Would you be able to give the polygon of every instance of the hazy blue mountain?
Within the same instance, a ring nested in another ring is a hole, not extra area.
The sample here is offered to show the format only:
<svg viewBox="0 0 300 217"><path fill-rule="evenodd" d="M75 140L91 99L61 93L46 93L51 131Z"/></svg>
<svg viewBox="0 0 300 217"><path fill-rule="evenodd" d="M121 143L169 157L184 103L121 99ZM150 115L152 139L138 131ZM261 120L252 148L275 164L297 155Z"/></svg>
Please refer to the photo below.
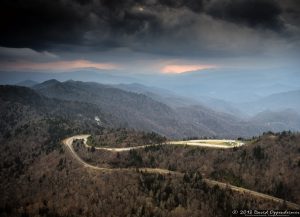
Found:
<svg viewBox="0 0 300 217"><path fill-rule="evenodd" d="M291 91L300 88L300 73L296 73L283 70L284 71L276 70L249 70L227 69L213 69L209 70L206 70L180 74L178 75L167 76L156 82L161 84L159 86L173 91L176 93L197 99L202 96L210 97L236 103L247 102L254 101L266 96L284 91Z"/></svg>
<svg viewBox="0 0 300 217"><path fill-rule="evenodd" d="M18 86L31 87L38 84L38 82L31 80L25 80L20 82L19 82L14 85L17 85Z"/></svg>
<svg viewBox="0 0 300 217"><path fill-rule="evenodd" d="M196 105L197 106L181 107L176 109L183 119L191 126L199 128L208 130L213 136L220 137L228 137L229 134L232 137L238 137L237 135L247 136L260 134L269 128L263 126L259 123L254 124L250 122L242 121L238 118L234 116L225 113L219 112L206 108L202 106Z"/></svg>
<svg viewBox="0 0 300 217"><path fill-rule="evenodd" d="M241 104L237 105L241 110L248 113L253 115L254 114L261 112L265 110L280 111L286 109L292 109L296 111L300 111L300 90L293 90L295 91L291 91L274 94L271 95L260 99L256 101Z"/></svg>
<svg viewBox="0 0 300 217"><path fill-rule="evenodd" d="M233 107L230 103L223 100L217 99L210 97L204 96L200 96L196 99L191 98L187 96L183 96L162 88L152 87L147 86L136 83L130 84L124 84L114 85L114 87L127 91L137 93L141 93L150 97L158 101L166 104L174 108L186 106L192 106L197 105L207 107L214 110L242 117L245 116L237 108Z"/></svg>
<svg viewBox="0 0 300 217"><path fill-rule="evenodd" d="M251 120L252 123L257 124L261 124L267 127L272 131L282 131L288 129L294 131L299 131L300 127L300 114L294 110L290 109L284 109L286 110L276 111L278 112L267 110L261 112L254 116Z"/></svg>
<svg viewBox="0 0 300 217"><path fill-rule="evenodd" d="M130 92L143 94L155 100L166 104L174 108L179 107L185 106L196 105L200 104L198 101L191 99L187 97L183 97L176 94L171 91L162 88L152 87L147 86L137 83L134 83L130 84L124 84L114 85L113 87L121 89Z"/></svg>
<svg viewBox="0 0 300 217"><path fill-rule="evenodd" d="M51 79L55 79L61 81L71 80L70 79L83 81L90 82L95 82L111 84L126 83L139 82L138 78L128 75L124 76L121 72L110 70L97 70L92 68L83 69L74 71L53 73L53 72L34 72L0 71L0 84L15 84L21 82L25 80L33 80L39 82L43 82Z"/></svg>

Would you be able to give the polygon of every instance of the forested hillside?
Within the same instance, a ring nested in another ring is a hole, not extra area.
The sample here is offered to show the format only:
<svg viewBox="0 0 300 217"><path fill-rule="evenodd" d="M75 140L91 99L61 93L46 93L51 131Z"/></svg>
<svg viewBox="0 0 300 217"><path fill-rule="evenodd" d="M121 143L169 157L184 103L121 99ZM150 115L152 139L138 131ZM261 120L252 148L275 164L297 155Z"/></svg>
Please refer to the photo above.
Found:
<svg viewBox="0 0 300 217"><path fill-rule="evenodd" d="M90 103L96 105L104 111L111 114L116 117L119 122L122 123L122 127L126 127L148 131L152 131L168 137L175 138L190 137L194 136L229 137L249 136L258 135L269 128L262 125L243 121L231 115L225 113L217 112L203 106L181 106L173 108L161 102L157 101L146 95L126 91L115 88L111 86L97 83L74 81L61 82L54 80L50 80L33 87L37 92L50 98L56 98L66 100Z"/></svg>

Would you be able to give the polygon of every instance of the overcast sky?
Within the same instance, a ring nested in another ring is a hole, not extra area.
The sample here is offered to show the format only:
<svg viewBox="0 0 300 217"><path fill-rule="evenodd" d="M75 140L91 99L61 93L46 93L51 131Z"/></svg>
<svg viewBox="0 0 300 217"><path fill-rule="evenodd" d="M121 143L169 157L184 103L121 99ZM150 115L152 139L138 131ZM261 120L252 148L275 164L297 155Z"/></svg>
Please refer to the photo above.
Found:
<svg viewBox="0 0 300 217"><path fill-rule="evenodd" d="M236 68L249 69L292 68L297 69L299 65L300 39L300 0L294 0L160 0L30 0L2 0L0 8L0 66L0 70L66 71L81 68L90 68L112 70L137 73L176 73L213 68Z"/></svg>

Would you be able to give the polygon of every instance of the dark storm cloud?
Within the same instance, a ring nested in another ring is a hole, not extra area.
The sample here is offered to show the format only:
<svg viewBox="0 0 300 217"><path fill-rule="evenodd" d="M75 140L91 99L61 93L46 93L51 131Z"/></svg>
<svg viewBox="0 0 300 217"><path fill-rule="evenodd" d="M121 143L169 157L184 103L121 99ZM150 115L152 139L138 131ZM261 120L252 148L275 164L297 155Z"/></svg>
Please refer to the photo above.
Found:
<svg viewBox="0 0 300 217"><path fill-rule="evenodd" d="M55 43L77 43L81 37L80 35L84 29L84 24L86 24L85 14L81 11L79 7L71 2L56 0L28 0L24 1L16 0L5 0L1 2L0 12L1 16L0 24L1 32L0 40L2 45L16 47L32 47L36 48L46 46Z"/></svg>
<svg viewBox="0 0 300 217"><path fill-rule="evenodd" d="M115 32L121 34L129 34L127 35L135 34L139 32L148 24L149 32L159 31L159 26L160 24L158 18L152 13L141 11L142 5L138 5L133 1L122 1L122 3L117 3L119 2L115 0L109 1L107 0L102 2L102 10L96 11L95 12L98 16L99 19L104 21L107 26L109 27L110 31ZM102 13L104 8L104 16Z"/></svg>
<svg viewBox="0 0 300 217"><path fill-rule="evenodd" d="M283 27L283 24L279 17L282 13L282 10L280 6L276 1L272 0L221 0L217 1L213 1L207 9L207 13L217 18L226 20L232 22L244 24L253 27L261 27L275 29L279 29Z"/></svg>
<svg viewBox="0 0 300 217"><path fill-rule="evenodd" d="M159 4L174 8L180 8L184 7L188 8L193 11L196 12L202 12L204 8L205 0L180 0L176 1L172 0L159 0L158 3Z"/></svg>
<svg viewBox="0 0 300 217"><path fill-rule="evenodd" d="M205 47L208 43L216 45L229 42L224 40L233 30L238 37L237 41L242 41L246 34L238 27L246 27L252 29L251 34L255 31L268 30L279 32L285 31L285 26L292 22L296 29L298 28L297 17L297 7L292 0L289 6L279 1L265 0L121 0L3 0L0 7L0 26L1 30L0 41L0 46L9 47L27 47L39 50L73 45L89 47L91 49L109 49L115 47L126 47L139 50L155 51L163 53L186 48L191 49L197 48L197 52L208 52Z"/></svg>

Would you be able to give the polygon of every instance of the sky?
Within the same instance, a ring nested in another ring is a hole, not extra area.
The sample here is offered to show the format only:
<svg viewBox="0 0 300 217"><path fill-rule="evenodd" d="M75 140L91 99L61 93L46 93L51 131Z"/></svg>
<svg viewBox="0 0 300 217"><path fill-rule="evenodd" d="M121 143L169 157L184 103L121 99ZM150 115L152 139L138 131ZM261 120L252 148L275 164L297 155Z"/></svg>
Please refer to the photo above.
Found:
<svg viewBox="0 0 300 217"><path fill-rule="evenodd" d="M126 74L177 74L210 69L226 69L230 68L239 69L264 70L268 69L298 70L300 53L300 0L163 0L22 0L2 0L0 8L0 71L62 72L84 68L91 68L97 70L116 71Z"/></svg>

